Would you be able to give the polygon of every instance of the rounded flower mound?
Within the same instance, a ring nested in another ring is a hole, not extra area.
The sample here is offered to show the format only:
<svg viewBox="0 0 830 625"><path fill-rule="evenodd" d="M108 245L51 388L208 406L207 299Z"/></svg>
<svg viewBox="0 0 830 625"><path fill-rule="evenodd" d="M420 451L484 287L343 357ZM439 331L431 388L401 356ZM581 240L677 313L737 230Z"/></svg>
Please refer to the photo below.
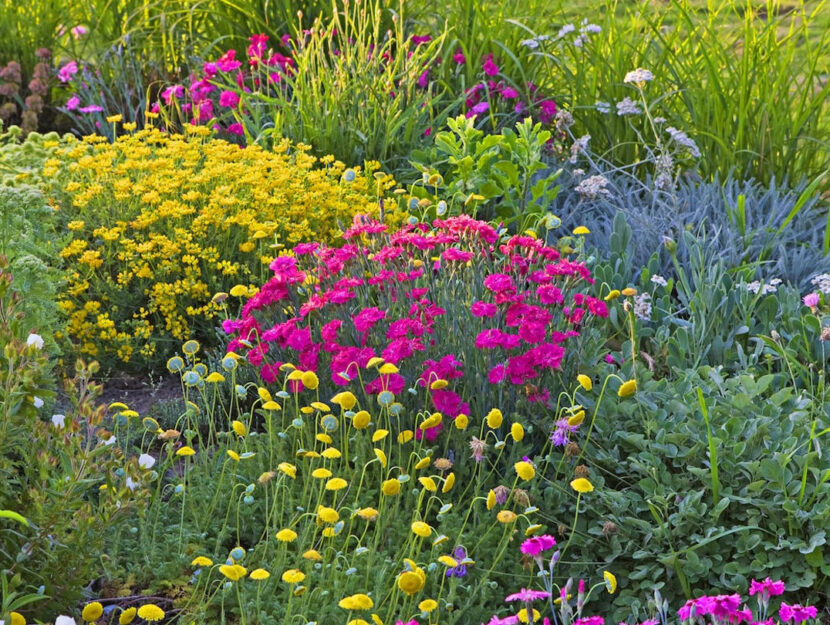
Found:
<svg viewBox="0 0 830 625"><path fill-rule="evenodd" d="M354 179L343 181L344 163L326 159L322 168L306 147L284 140L269 151L255 144L244 150L223 140L204 141L197 129L193 138L149 129L119 137L112 145L95 136L71 143L45 164L44 175L59 182L59 217L73 223L72 238L60 252L69 276L60 305L68 320L68 335L81 353L106 362L119 361L139 367L164 363L171 353L161 353L176 342L196 337L204 341L213 339L215 320L226 304L213 296L221 291L235 297L253 295L263 266L273 261L274 243L292 246L313 236L331 243L339 233L338 223L349 223L355 214L379 215L378 198L383 198L384 213L394 226L404 217L396 208L396 196L383 197L397 184L389 175L379 182L371 170L351 169Z"/></svg>
<svg viewBox="0 0 830 625"><path fill-rule="evenodd" d="M607 304L585 292L594 283L587 268L532 236L502 236L488 223L462 216L409 225L389 235L387 226L368 217L357 217L343 235L345 246L335 249L320 243L302 244L270 263L274 276L246 301L240 318L224 323L232 338L227 349L245 356L267 383L276 383L282 362L294 363L306 373L289 379L289 391L319 388L333 391L349 385L360 373L368 393L376 395L381 406L392 406L405 388L427 392L440 419L428 418L422 428L413 428L415 438L431 441L457 417L466 425L469 414L485 414L488 427L496 430L516 405L471 407L468 402L485 402L477 377L469 374L464 365L485 367L487 384L515 388L522 401L550 405L549 382L562 366L567 343L594 317L608 316ZM470 252L470 259L463 263L448 260L444 253L450 249ZM354 400L343 391L332 395L344 408ZM367 413L352 417L357 428L366 426ZM516 439L522 438L524 430L514 429ZM410 436L399 433L404 444ZM304 378L313 371L319 378Z"/></svg>

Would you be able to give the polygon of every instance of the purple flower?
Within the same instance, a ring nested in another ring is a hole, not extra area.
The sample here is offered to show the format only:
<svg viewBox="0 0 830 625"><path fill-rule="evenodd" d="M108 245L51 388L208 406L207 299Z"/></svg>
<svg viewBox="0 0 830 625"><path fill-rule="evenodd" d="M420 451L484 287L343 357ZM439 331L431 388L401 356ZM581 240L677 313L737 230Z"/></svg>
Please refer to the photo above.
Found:
<svg viewBox="0 0 830 625"><path fill-rule="evenodd" d="M92 113L101 112L104 110L101 106L95 105L89 105L78 109L79 113Z"/></svg>
<svg viewBox="0 0 830 625"><path fill-rule="evenodd" d="M78 67L76 61L71 61L62 67L58 72L58 77L61 83L65 83L69 82L72 78L78 71Z"/></svg>
<svg viewBox="0 0 830 625"><path fill-rule="evenodd" d="M779 611L779 616L783 622L787 622L791 621L798 623L810 619L815 619L817 616L817 609L813 606L802 606L798 604L789 605L783 602L782 601Z"/></svg>
<svg viewBox="0 0 830 625"><path fill-rule="evenodd" d="M600 616L592 616L574 620L572 625L604 625L604 618Z"/></svg>
<svg viewBox="0 0 830 625"><path fill-rule="evenodd" d="M537 600L541 600L549 598L552 595L548 592L522 588L519 592L509 595L505 598L505 602L520 601L527 603ZM598 624L602 625L602 623Z"/></svg>
<svg viewBox="0 0 830 625"><path fill-rule="evenodd" d="M75 39L78 39L89 32L86 27L82 25L78 25L69 30Z"/></svg>
<svg viewBox="0 0 830 625"><path fill-rule="evenodd" d="M80 104L80 99L77 94L73 94L65 104L65 108L70 111L77 109Z"/></svg>
<svg viewBox="0 0 830 625"><path fill-rule="evenodd" d="M818 292L814 292L804 296L802 300L804 305L814 309L818 307L820 298Z"/></svg>
<svg viewBox="0 0 830 625"><path fill-rule="evenodd" d="M484 73L488 76L495 76L499 74L499 69L496 63L494 62L492 52L485 57L483 68Z"/></svg>
<svg viewBox="0 0 830 625"><path fill-rule="evenodd" d="M484 101L477 104L470 108L466 114L466 117L469 118L482 113L486 112L489 108L489 102Z"/></svg>
<svg viewBox="0 0 830 625"><path fill-rule="evenodd" d="M695 603L698 615L711 615L722 619L727 618L737 612L740 604L741 598L737 593L730 595L704 596L697 599Z"/></svg>
<svg viewBox="0 0 830 625"><path fill-rule="evenodd" d="M773 596L778 596L783 594L786 589L785 583L782 581L773 581L768 577L761 582L755 580L751 580L749 591L750 596L760 593L764 599Z"/></svg>
<svg viewBox="0 0 830 625"><path fill-rule="evenodd" d="M461 562L466 559L467 555L466 550L460 546L454 549L453 554L454 559L459 562L458 565L447 570L445 574L446 577L454 577L461 578L467 575L467 569L465 564L461 564Z"/></svg>
<svg viewBox="0 0 830 625"><path fill-rule="evenodd" d="M462 65L466 63L466 58L460 46L453 55L453 61L458 65Z"/></svg>
<svg viewBox="0 0 830 625"><path fill-rule="evenodd" d="M219 102L220 106L230 108L234 108L238 105L239 101L239 97L237 93L232 91L225 90L220 95Z"/></svg>
<svg viewBox="0 0 830 625"><path fill-rule="evenodd" d="M511 87L505 87L501 92L502 97L506 99L515 99L519 97L519 92L515 89Z"/></svg>
<svg viewBox="0 0 830 625"><path fill-rule="evenodd" d="M521 544L520 549L521 553L534 557L540 556L542 552L552 549L556 545L556 541L553 536L545 534L543 535L532 537L527 539Z"/></svg>

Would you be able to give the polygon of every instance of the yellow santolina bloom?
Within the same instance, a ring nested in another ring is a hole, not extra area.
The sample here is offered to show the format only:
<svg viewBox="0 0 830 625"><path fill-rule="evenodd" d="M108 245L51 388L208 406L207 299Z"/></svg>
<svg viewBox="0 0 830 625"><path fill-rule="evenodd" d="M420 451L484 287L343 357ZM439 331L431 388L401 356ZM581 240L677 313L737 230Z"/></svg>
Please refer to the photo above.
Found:
<svg viewBox="0 0 830 625"><path fill-rule="evenodd" d="M528 613L526 608L522 608L517 614L518 619L522 623L529 623ZM532 616L534 623L538 622L541 616L538 610L532 609Z"/></svg>
<svg viewBox="0 0 830 625"><path fill-rule="evenodd" d="M384 429L379 429L375 431L372 437L372 442L374 443L379 441L385 438L389 433L389 431Z"/></svg>
<svg viewBox="0 0 830 625"><path fill-rule="evenodd" d="M315 372L311 371L307 371L302 374L300 378L303 386L311 390L315 390L319 385L319 381L318 377Z"/></svg>
<svg viewBox="0 0 830 625"><path fill-rule="evenodd" d="M542 524L534 524L525 529L525 536L529 537L542 528Z"/></svg>
<svg viewBox="0 0 830 625"><path fill-rule="evenodd" d="M377 509L370 507L362 508L357 511L357 515L365 520L370 521L375 521L378 517L379 513Z"/></svg>
<svg viewBox="0 0 830 625"><path fill-rule="evenodd" d="M500 427L503 420L503 416L500 410L493 408L488 414L486 418L487 425L492 429L496 429Z"/></svg>
<svg viewBox="0 0 830 625"><path fill-rule="evenodd" d="M400 492L401 484L398 479L390 479L383 482L381 488L384 495L389 496L395 496Z"/></svg>
<svg viewBox="0 0 830 625"><path fill-rule="evenodd" d="M617 588L617 579L612 573L608 571L604 571L603 576L606 588L609 594L614 594Z"/></svg>
<svg viewBox="0 0 830 625"><path fill-rule="evenodd" d="M423 612L428 613L433 611L438 608L438 603L432 599L425 599L418 604L418 608Z"/></svg>
<svg viewBox="0 0 830 625"><path fill-rule="evenodd" d="M636 379L632 379L623 383L619 388L617 393L620 398L628 397L632 395L636 392L637 388L637 383Z"/></svg>
<svg viewBox="0 0 830 625"><path fill-rule="evenodd" d="M369 368L384 364L384 361L383 359L379 357L373 357L371 358L370 358L366 365L366 368Z"/></svg>
<svg viewBox="0 0 830 625"><path fill-rule="evenodd" d="M370 414L366 410L361 410L355 414L352 418L352 422L353 426L357 429L365 429L369 425L371 418Z"/></svg>
<svg viewBox="0 0 830 625"><path fill-rule="evenodd" d="M353 393L346 391L337 394L332 398L331 402L338 405L344 410L350 410L357 404L357 400Z"/></svg>
<svg viewBox="0 0 830 625"><path fill-rule="evenodd" d="M214 565L211 559L204 556L197 556L191 563L192 566L201 567L205 567Z"/></svg>
<svg viewBox="0 0 830 625"><path fill-rule="evenodd" d="M587 227L583 226L579 226L574 229L573 234L578 235L585 235L590 234L590 231Z"/></svg>
<svg viewBox="0 0 830 625"><path fill-rule="evenodd" d="M266 570L262 568L258 568L251 572L249 576L252 579L256 581L261 581L270 578L270 573Z"/></svg>
<svg viewBox="0 0 830 625"><path fill-rule="evenodd" d="M637 289L630 287L623 289L621 292L622 295L627 297L629 296L633 296L637 294Z"/></svg>
<svg viewBox="0 0 830 625"><path fill-rule="evenodd" d="M371 625L365 619L357 618L356 619L352 619L348 621L347 625Z"/></svg>
<svg viewBox="0 0 830 625"><path fill-rule="evenodd" d="M225 377L221 374L217 372L212 372L205 378L205 382L213 384L225 382Z"/></svg>
<svg viewBox="0 0 830 625"><path fill-rule="evenodd" d="M322 433L318 433L315 438L319 441L324 443L328 445L332 443L333 441L332 437L327 434Z"/></svg>
<svg viewBox="0 0 830 625"><path fill-rule="evenodd" d="M329 478L334 474L328 469L324 468L320 468L316 469L312 472L312 477L318 479L325 479Z"/></svg>
<svg viewBox="0 0 830 625"><path fill-rule="evenodd" d="M497 520L500 522L505 524L510 523L516 520L517 516L515 513L509 510L501 510L497 515Z"/></svg>
<svg viewBox="0 0 830 625"><path fill-rule="evenodd" d="M585 410L581 410L568 418L568 426L577 426L581 424L584 420L585 416Z"/></svg>
<svg viewBox="0 0 830 625"><path fill-rule="evenodd" d="M312 401L310 407L321 412L325 412L326 413L331 411L330 407L326 403L317 401Z"/></svg>
<svg viewBox="0 0 830 625"><path fill-rule="evenodd" d="M83 608L82 613L82 617L85 621L90 622L97 621L103 614L103 607L101 603L96 601L88 604Z"/></svg>
<svg viewBox="0 0 830 625"><path fill-rule="evenodd" d="M416 462L415 469L418 470L423 469L429 465L431 461L431 456L425 456L425 457L421 459L417 464Z"/></svg>
<svg viewBox="0 0 830 625"><path fill-rule="evenodd" d="M257 391L258 395L263 402L272 401L273 397L269 391L263 387L258 387Z"/></svg>
<svg viewBox="0 0 830 625"><path fill-rule="evenodd" d="M133 622L136 617L137 611L137 607L132 607L125 610L123 610L119 616L119 625L128 625Z"/></svg>
<svg viewBox="0 0 830 625"><path fill-rule="evenodd" d="M292 478L296 478L296 473L297 471L296 466L286 462L282 462L278 465L278 469L285 474Z"/></svg>
<svg viewBox="0 0 830 625"><path fill-rule="evenodd" d="M411 596L419 592L424 587L426 579L425 572L420 568L411 560L406 560L408 569L399 575L397 579L397 584L400 590Z"/></svg>
<svg viewBox="0 0 830 625"><path fill-rule="evenodd" d="M413 439L414 433L410 430L403 430L398 436L398 441L401 445L407 443Z"/></svg>
<svg viewBox="0 0 830 625"><path fill-rule="evenodd" d="M247 427L241 421L235 420L232 423L232 429L238 436L243 437L247 435Z"/></svg>
<svg viewBox="0 0 830 625"><path fill-rule="evenodd" d="M281 542L292 542L297 539L298 534L294 531L289 528L285 528L276 533L276 538Z"/></svg>
<svg viewBox="0 0 830 625"><path fill-rule="evenodd" d="M491 489L487 495L486 504L488 510L491 510L496 505L497 501L495 491Z"/></svg>
<svg viewBox="0 0 830 625"><path fill-rule="evenodd" d="M514 441L520 441L524 438L525 432L523 427L519 422L514 422L511 426L511 435Z"/></svg>
<svg viewBox="0 0 830 625"><path fill-rule="evenodd" d="M189 446L184 446L177 450L176 455L179 456L193 456L196 452Z"/></svg>
<svg viewBox="0 0 830 625"><path fill-rule="evenodd" d="M317 511L317 516L320 521L324 523L335 523L339 520L340 516L336 509L320 505Z"/></svg>
<svg viewBox="0 0 830 625"><path fill-rule="evenodd" d="M462 413L456 416L454 420L454 426L459 430L463 430L467 428L469 423L469 419L467 415Z"/></svg>
<svg viewBox="0 0 830 625"><path fill-rule="evenodd" d="M430 492L437 492L437 485L434 480L430 477L419 477L418 480L424 488L426 490Z"/></svg>
<svg viewBox="0 0 830 625"><path fill-rule="evenodd" d="M577 375L577 380L581 387L586 391L591 391L593 386L591 378L589 376L582 374Z"/></svg>
<svg viewBox="0 0 830 625"><path fill-rule="evenodd" d="M165 612L155 604L147 604L140 607L137 612L138 616L146 621L151 622L161 621L165 616Z"/></svg>
<svg viewBox="0 0 830 625"><path fill-rule="evenodd" d="M366 594L359 593L344 598L338 603L339 607L348 610L370 610L374 605L373 600Z"/></svg>
<svg viewBox="0 0 830 625"><path fill-rule="evenodd" d="M442 493L448 493L453 487L455 483L456 478L455 473L451 472L445 477L444 484L442 488Z"/></svg>
<svg viewBox="0 0 830 625"><path fill-rule="evenodd" d="M422 431L430 428L435 427L441 423L443 419L443 415L439 412L436 412L431 415L420 424L419 427Z"/></svg>
<svg viewBox="0 0 830 625"><path fill-rule="evenodd" d="M426 523L422 521L416 521L411 524L411 528L414 534L420 537L425 538L429 537L432 532L431 526Z"/></svg>
<svg viewBox="0 0 830 625"><path fill-rule="evenodd" d="M322 556L317 550L311 549L303 553L302 556L305 559L313 561L322 561Z"/></svg>
<svg viewBox="0 0 830 625"><path fill-rule="evenodd" d="M26 619L20 613L12 611L10 614L10 625L26 625Z"/></svg>
<svg viewBox="0 0 830 625"><path fill-rule="evenodd" d="M374 452L376 456L381 463L382 467L386 468L388 463L387 457L384 451L378 448L374 448Z"/></svg>
<svg viewBox="0 0 830 625"><path fill-rule="evenodd" d="M328 459L336 459L341 457L342 453L337 449L333 447L329 447L322 452L321 456Z"/></svg>
<svg viewBox="0 0 830 625"><path fill-rule="evenodd" d="M592 492L594 488L590 481L584 478L577 478L570 482L571 487L578 493L587 493Z"/></svg>
<svg viewBox="0 0 830 625"><path fill-rule="evenodd" d="M338 478L332 478L328 480L324 488L329 491L338 491L343 489L347 487L348 483L345 479L337 477Z"/></svg>
<svg viewBox="0 0 830 625"><path fill-rule="evenodd" d="M298 569L289 569L283 573L281 579L285 582L291 584L302 582L306 577L304 573Z"/></svg>
<svg viewBox="0 0 830 625"><path fill-rule="evenodd" d="M430 390L440 390L446 388L449 384L447 380L440 379L433 381L430 385Z"/></svg>
<svg viewBox="0 0 830 625"><path fill-rule="evenodd" d="M247 569L239 564L229 565L225 564L219 567L220 573L230 580L233 581L237 581L247 574Z"/></svg>
<svg viewBox="0 0 830 625"><path fill-rule="evenodd" d="M604 298L605 301L611 301L617 298L621 295L620 291L616 289L612 289Z"/></svg>
<svg viewBox="0 0 830 625"><path fill-rule="evenodd" d="M267 401L263 403L262 408L269 411L278 411L283 409L280 404L275 401L271 400L272 401Z"/></svg>
<svg viewBox="0 0 830 625"><path fill-rule="evenodd" d="M399 369L393 364L389 363L385 363L378 369L379 373L383 375L389 375L394 374L399 372Z"/></svg>
<svg viewBox="0 0 830 625"><path fill-rule="evenodd" d="M535 476L535 469L533 465L529 462L521 461L514 464L514 468L517 474L522 480L527 481L531 479Z"/></svg>
<svg viewBox="0 0 830 625"><path fill-rule="evenodd" d="M458 566L458 561L450 556L446 555L440 555L437 560L442 564L443 564L449 568L453 568Z"/></svg>

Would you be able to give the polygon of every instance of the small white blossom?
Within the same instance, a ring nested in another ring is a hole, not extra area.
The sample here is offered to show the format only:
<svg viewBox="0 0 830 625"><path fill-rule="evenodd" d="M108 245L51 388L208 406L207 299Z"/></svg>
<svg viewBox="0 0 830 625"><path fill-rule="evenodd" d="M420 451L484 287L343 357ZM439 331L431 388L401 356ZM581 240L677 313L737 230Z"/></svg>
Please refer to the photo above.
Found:
<svg viewBox="0 0 830 625"><path fill-rule="evenodd" d="M537 49L539 46L539 42L534 38L532 39L526 39L521 41L520 44L521 46L526 47L530 49Z"/></svg>
<svg viewBox="0 0 830 625"><path fill-rule="evenodd" d="M34 333L30 333L28 337L26 342L27 346L33 346L38 350L42 349L44 345L44 341L42 337L38 334Z"/></svg>
<svg viewBox="0 0 830 625"><path fill-rule="evenodd" d="M587 40L587 36L583 34L581 34L574 40L573 45L578 48L581 48Z"/></svg>
<svg viewBox="0 0 830 625"><path fill-rule="evenodd" d="M578 177L582 177L585 173L584 169L578 168L577 168L572 171L573 176Z"/></svg>
<svg viewBox="0 0 830 625"><path fill-rule="evenodd" d="M627 73L624 78L624 83L633 84L645 83L653 80L654 76L652 72L646 69L638 68Z"/></svg>
<svg viewBox="0 0 830 625"><path fill-rule="evenodd" d="M116 440L116 436L112 434L109 438L101 441L103 445L108 446L115 444Z"/></svg>
<svg viewBox="0 0 830 625"><path fill-rule="evenodd" d="M595 175L583 180L575 187L575 191L584 197L591 199L594 199L599 196L610 196L609 190L605 188L609 182L606 178L600 175Z"/></svg>
<svg viewBox="0 0 830 625"><path fill-rule="evenodd" d="M144 453L139 456L138 463L141 468L146 469L150 469L156 464L156 459L152 456L148 454Z"/></svg>
<svg viewBox="0 0 830 625"><path fill-rule="evenodd" d="M636 102L629 97L625 97L622 101L616 103L617 116L638 115L642 113L637 102Z"/></svg>
<svg viewBox="0 0 830 625"><path fill-rule="evenodd" d="M63 429L65 426L65 421L66 417L62 414L55 414L51 417L51 421L56 428Z"/></svg>
<svg viewBox="0 0 830 625"><path fill-rule="evenodd" d="M598 25L590 23L586 24L580 29L582 33L598 34L602 32L602 28Z"/></svg>
<svg viewBox="0 0 830 625"><path fill-rule="evenodd" d="M137 488L138 484L128 476L125 481L126 486L129 490L133 491Z"/></svg>
<svg viewBox="0 0 830 625"><path fill-rule="evenodd" d="M55 625L77 625L75 619L71 617L63 615L59 615L55 621Z"/></svg>
<svg viewBox="0 0 830 625"><path fill-rule="evenodd" d="M763 295L777 292L777 286L782 283L781 279L773 278L767 283L762 284L758 281L751 282L746 285L746 289L750 292L757 294L760 292Z"/></svg>
<svg viewBox="0 0 830 625"><path fill-rule="evenodd" d="M688 149L689 153L695 158L699 158L701 155L699 149L694 141L686 135L686 133L673 127L666 127L666 132L671 136L673 141L679 145Z"/></svg>
<svg viewBox="0 0 830 625"><path fill-rule="evenodd" d="M609 102L600 101L596 101L595 107L600 113L607 114L610 112L611 108Z"/></svg>
<svg viewBox="0 0 830 625"><path fill-rule="evenodd" d="M33 403L35 408L41 408L44 404L44 402L40 397L34 396L33 399Z"/></svg>
<svg viewBox="0 0 830 625"><path fill-rule="evenodd" d="M810 282L820 291L826 295L830 295L830 274L821 274L813 278Z"/></svg>
<svg viewBox="0 0 830 625"><path fill-rule="evenodd" d="M651 297L649 293L642 293L634 297L633 302L633 313L639 318L647 321L651 319L652 308L651 305Z"/></svg>
<svg viewBox="0 0 830 625"><path fill-rule="evenodd" d="M655 284L657 284L663 287L667 287L667 280L663 277L657 274L651 276L650 281Z"/></svg>
<svg viewBox="0 0 830 625"><path fill-rule="evenodd" d="M557 130L561 132L567 129L574 124L574 119L571 113L565 110L561 109L557 111L555 118L555 125Z"/></svg>
<svg viewBox="0 0 830 625"><path fill-rule="evenodd" d="M590 134L587 134L575 140L572 145L570 151L571 156L569 161L572 163L576 163L580 154L586 152L588 144L591 138Z"/></svg>
<svg viewBox="0 0 830 625"><path fill-rule="evenodd" d="M658 124L662 124L666 122L666 118L662 117L659 116L654 118L654 123Z"/></svg>
<svg viewBox="0 0 830 625"><path fill-rule="evenodd" d="M654 185L657 190L664 191L672 190L675 186L674 180L670 174L664 171L658 174L655 179Z"/></svg>

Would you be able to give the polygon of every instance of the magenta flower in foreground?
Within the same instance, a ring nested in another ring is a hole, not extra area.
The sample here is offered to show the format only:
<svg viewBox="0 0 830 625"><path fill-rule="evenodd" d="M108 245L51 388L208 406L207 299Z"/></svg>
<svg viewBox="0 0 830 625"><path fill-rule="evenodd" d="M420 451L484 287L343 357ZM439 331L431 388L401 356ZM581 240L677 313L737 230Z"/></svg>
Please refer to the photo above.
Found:
<svg viewBox="0 0 830 625"><path fill-rule="evenodd" d="M727 618L737 612L742 598L737 593L730 595L702 596L695 601L698 616L707 615L711 615L720 618Z"/></svg>
<svg viewBox="0 0 830 625"><path fill-rule="evenodd" d="M556 545L556 541L553 536L545 534L526 539L521 545L520 549L523 554L533 557L539 556L543 552L551 549Z"/></svg>
<svg viewBox="0 0 830 625"><path fill-rule="evenodd" d="M541 600L549 598L552 595L548 592L522 588L519 592L509 595L505 598L505 602L520 601L527 603L537 600Z"/></svg>
<svg viewBox="0 0 830 625"><path fill-rule="evenodd" d="M493 53L487 55L484 62L483 67L484 73L489 76L495 76L499 73L499 69L497 65L493 59Z"/></svg>
<svg viewBox="0 0 830 625"><path fill-rule="evenodd" d="M779 610L779 616L782 621L787 622L792 621L796 623L802 622L809 619L815 619L817 616L817 609L813 606L802 606L798 604L789 605L783 602L782 603Z"/></svg>
<svg viewBox="0 0 830 625"><path fill-rule="evenodd" d="M485 625L514 625L520 622L517 616L513 615L500 618L494 615Z"/></svg>
<svg viewBox="0 0 830 625"><path fill-rule="evenodd" d="M786 589L785 583L782 581L773 581L768 576L766 579L760 582L753 579L750 584L749 593L750 596L761 593L762 598L768 598L772 596L778 596L783 594Z"/></svg>
<svg viewBox="0 0 830 625"><path fill-rule="evenodd" d="M817 292L813 292L804 296L802 300L805 306L812 308L816 308L819 303L819 295Z"/></svg>
<svg viewBox="0 0 830 625"><path fill-rule="evenodd" d="M600 616L591 616L589 617L581 618L573 621L573 625L604 625L604 618Z"/></svg>

